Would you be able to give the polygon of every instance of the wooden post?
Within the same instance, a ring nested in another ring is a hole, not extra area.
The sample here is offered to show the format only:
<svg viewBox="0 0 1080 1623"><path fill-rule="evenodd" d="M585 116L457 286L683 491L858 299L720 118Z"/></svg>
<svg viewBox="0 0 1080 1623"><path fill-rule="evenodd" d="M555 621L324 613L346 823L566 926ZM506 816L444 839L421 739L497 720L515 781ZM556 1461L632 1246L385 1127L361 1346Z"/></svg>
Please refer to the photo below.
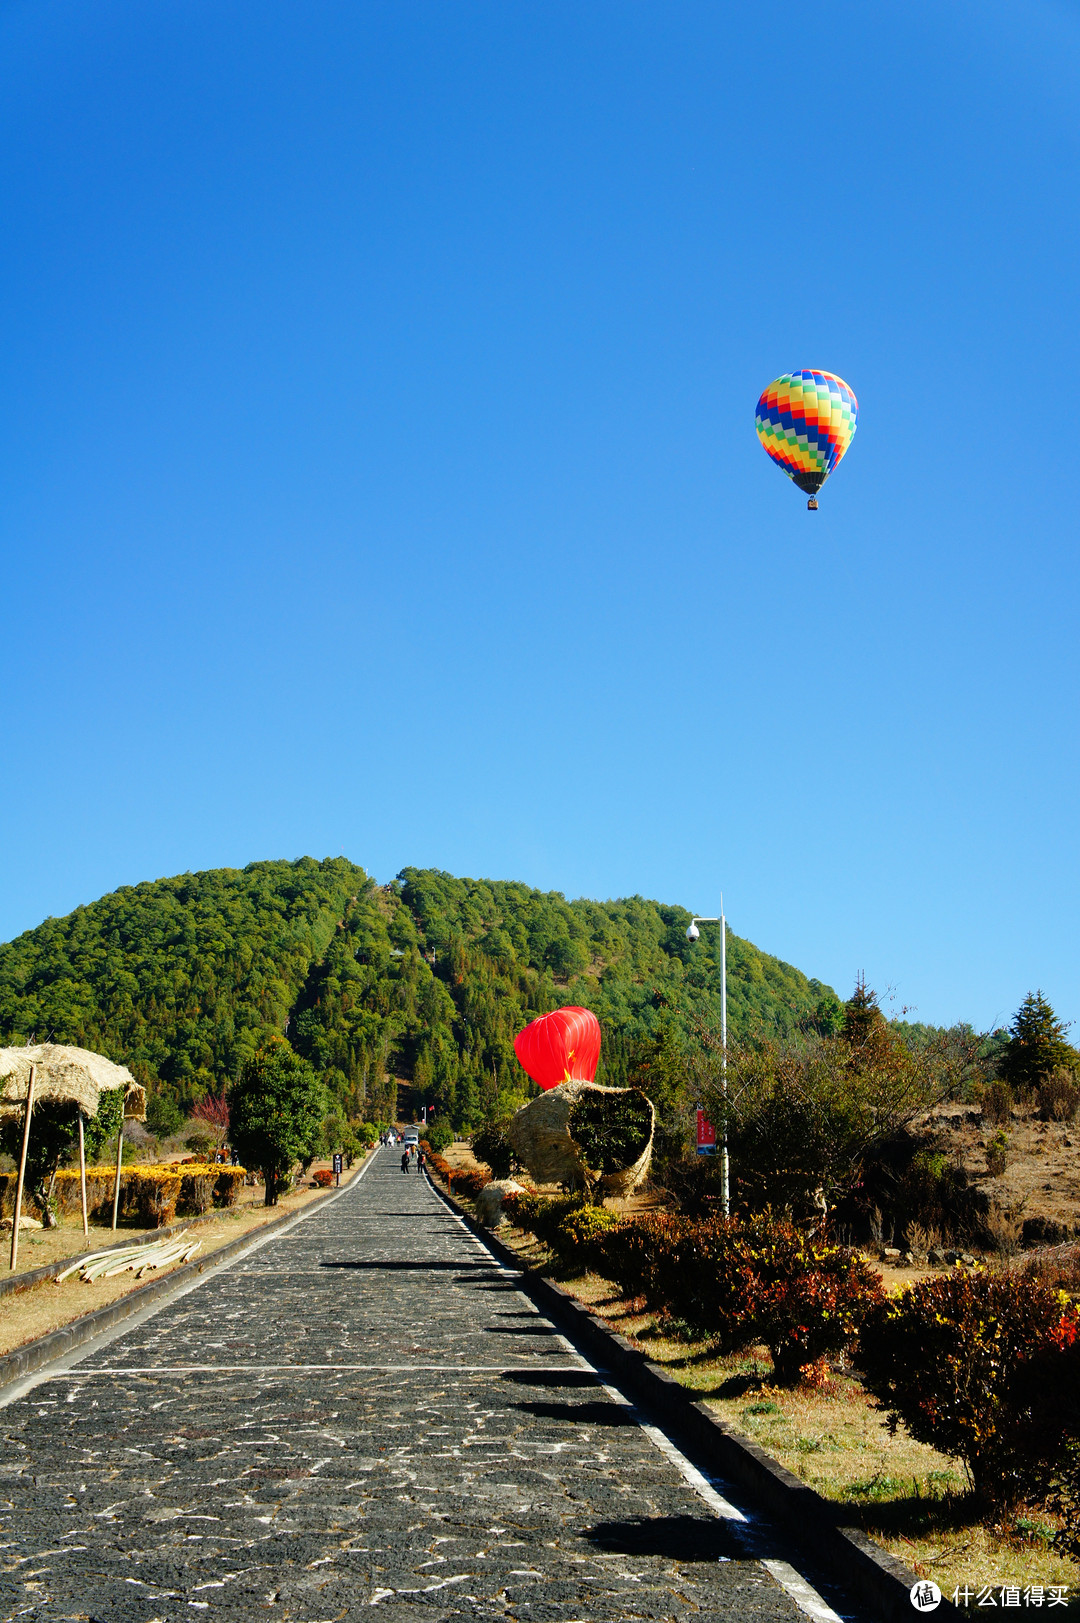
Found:
<svg viewBox="0 0 1080 1623"><path fill-rule="evenodd" d="M21 1151L14 1206L11 1249L10 1256L10 1271L14 1271L17 1263L19 1226L30 1130L35 1078L35 1065L31 1062L29 1069L28 1089L25 1112Z"/></svg>
<svg viewBox="0 0 1080 1623"><path fill-rule="evenodd" d="M120 1192L122 1161L123 1133L123 1120L118 1135L116 1171L115 1178L112 1228L114 1232L117 1227Z"/></svg>
<svg viewBox="0 0 1080 1623"><path fill-rule="evenodd" d="M80 1108L78 1112L81 1195L82 1218L85 1238L88 1238L88 1211L86 1173L83 1112Z"/></svg>

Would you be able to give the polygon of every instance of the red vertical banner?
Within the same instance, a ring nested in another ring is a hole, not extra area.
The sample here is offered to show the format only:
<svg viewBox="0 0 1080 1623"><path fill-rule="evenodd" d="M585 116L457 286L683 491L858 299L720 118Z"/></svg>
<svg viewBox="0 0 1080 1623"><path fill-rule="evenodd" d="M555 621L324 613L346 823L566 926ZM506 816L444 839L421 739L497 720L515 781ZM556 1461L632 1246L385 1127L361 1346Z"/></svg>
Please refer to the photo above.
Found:
<svg viewBox="0 0 1080 1623"><path fill-rule="evenodd" d="M697 1131L697 1154L706 1155L714 1153L716 1142L716 1132L714 1126L706 1119L703 1109L699 1104L696 1111Z"/></svg>

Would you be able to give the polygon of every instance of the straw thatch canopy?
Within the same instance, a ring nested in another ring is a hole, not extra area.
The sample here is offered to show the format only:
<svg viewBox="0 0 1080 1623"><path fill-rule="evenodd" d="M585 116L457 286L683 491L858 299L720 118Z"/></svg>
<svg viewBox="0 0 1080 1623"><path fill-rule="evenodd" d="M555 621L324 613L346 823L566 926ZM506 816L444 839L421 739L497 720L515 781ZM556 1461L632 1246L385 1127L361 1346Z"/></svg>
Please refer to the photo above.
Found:
<svg viewBox="0 0 1080 1623"><path fill-rule="evenodd" d="M102 1092L124 1089L124 1117L143 1120L146 1113L146 1090L137 1083L127 1068L91 1051L76 1047L47 1043L34 1046L0 1049L0 1120L22 1117L26 1105L30 1065L35 1067L34 1105L45 1103L74 1104L89 1118L96 1116Z"/></svg>
<svg viewBox="0 0 1080 1623"><path fill-rule="evenodd" d="M651 1115L647 1141L632 1164L600 1176L586 1165L581 1146L571 1134L571 1118L574 1106L586 1097L600 1101L608 1099L612 1104L639 1090L611 1088L581 1080L571 1080L543 1093L519 1109L508 1125L506 1135L518 1157L538 1181L587 1188L597 1184L603 1195L623 1196L632 1192L645 1178L651 1162L655 1115L651 1102L645 1100Z"/></svg>

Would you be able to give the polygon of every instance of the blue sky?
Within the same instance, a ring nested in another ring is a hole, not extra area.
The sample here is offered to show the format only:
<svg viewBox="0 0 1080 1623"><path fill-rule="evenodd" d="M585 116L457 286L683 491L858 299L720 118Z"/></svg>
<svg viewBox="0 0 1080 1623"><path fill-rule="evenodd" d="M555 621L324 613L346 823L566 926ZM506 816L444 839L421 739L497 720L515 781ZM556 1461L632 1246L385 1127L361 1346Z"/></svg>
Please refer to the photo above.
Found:
<svg viewBox="0 0 1080 1623"><path fill-rule="evenodd" d="M723 890L732 928L846 993L859 972L926 1020L1001 1023L1034 985L1078 1021L1077 484L1071 384L1077 370L1080 21L1075 7L1036 1L769 8L693 3L296 0L8 0L0 13L0 521L4 590L1 940L126 882L268 857L347 855L384 881L408 863L601 897L637 892L714 913ZM815 515L758 447L752 409L770 378L801 365L838 371L860 397L860 432Z"/></svg>

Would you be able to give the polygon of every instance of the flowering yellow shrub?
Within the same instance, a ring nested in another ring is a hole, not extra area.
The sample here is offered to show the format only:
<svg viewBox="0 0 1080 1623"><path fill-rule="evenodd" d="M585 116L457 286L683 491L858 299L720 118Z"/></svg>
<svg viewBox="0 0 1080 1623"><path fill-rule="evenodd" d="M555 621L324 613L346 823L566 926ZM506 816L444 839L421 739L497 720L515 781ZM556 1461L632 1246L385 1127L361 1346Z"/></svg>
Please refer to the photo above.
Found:
<svg viewBox="0 0 1080 1623"><path fill-rule="evenodd" d="M244 1168L206 1163L135 1165L122 1168L119 1213L121 1219L138 1219L145 1227L164 1226L177 1214L183 1216L198 1215L214 1207L223 1208L235 1205L247 1175ZM111 1222L116 1170L108 1167L93 1167L86 1171L88 1212L97 1221ZM58 1170L52 1189L57 1211L62 1217L77 1218L81 1212L80 1175L77 1168ZM15 1174L0 1174L0 1215L10 1216L16 1181Z"/></svg>

